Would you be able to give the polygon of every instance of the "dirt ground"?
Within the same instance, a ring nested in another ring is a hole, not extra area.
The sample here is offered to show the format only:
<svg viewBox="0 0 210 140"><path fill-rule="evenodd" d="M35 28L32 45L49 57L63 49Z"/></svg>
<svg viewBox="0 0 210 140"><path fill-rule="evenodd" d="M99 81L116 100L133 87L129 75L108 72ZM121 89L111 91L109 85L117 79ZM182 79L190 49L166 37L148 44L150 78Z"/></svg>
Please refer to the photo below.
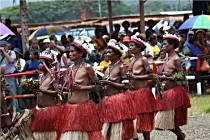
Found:
<svg viewBox="0 0 210 140"><path fill-rule="evenodd" d="M186 140L210 140L210 115L202 115L198 116L191 116L187 118L189 118L188 123L187 125L181 127L181 128L186 135ZM151 132L151 140L175 140L177 139L175 135L172 132L168 131L159 131L155 130ZM142 134L139 135L140 140L144 140Z"/></svg>

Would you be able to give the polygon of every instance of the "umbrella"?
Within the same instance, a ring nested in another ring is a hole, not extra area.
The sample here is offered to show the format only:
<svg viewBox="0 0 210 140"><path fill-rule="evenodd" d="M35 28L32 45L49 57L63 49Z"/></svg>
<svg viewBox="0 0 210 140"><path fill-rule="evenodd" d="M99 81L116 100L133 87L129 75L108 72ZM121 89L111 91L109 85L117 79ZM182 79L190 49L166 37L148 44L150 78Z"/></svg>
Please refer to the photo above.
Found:
<svg viewBox="0 0 210 140"><path fill-rule="evenodd" d="M210 16L208 15L198 15L200 16L195 16L191 18L190 18L183 23L180 27L179 30L190 29L210 29Z"/></svg>
<svg viewBox="0 0 210 140"><path fill-rule="evenodd" d="M55 33L68 31L69 30L60 26L45 26L35 31L29 36L29 40L33 39L31 38L36 38L42 36L50 35Z"/></svg>
<svg viewBox="0 0 210 140"><path fill-rule="evenodd" d="M155 30L155 31L158 35L160 27L163 26L164 21L168 21L170 26L173 26L176 21L175 19L170 19L166 18L162 20L157 23L152 29Z"/></svg>
<svg viewBox="0 0 210 140"><path fill-rule="evenodd" d="M7 26L0 22L0 36L8 34L11 35L15 35Z"/></svg>

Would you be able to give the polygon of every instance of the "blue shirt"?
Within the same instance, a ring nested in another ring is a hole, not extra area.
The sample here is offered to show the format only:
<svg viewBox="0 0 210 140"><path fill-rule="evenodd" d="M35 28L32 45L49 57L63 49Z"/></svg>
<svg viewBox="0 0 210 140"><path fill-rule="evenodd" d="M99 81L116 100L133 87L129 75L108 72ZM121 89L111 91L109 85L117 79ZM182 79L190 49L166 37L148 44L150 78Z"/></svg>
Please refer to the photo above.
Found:
<svg viewBox="0 0 210 140"><path fill-rule="evenodd" d="M28 60L25 65L23 71L31 71L39 69L39 60L36 60L34 63L32 60ZM38 74L36 75L26 75L26 77L27 79L33 77L34 79L38 79Z"/></svg>
<svg viewBox="0 0 210 140"><path fill-rule="evenodd" d="M197 57L197 54L202 54L201 50L196 46L191 45L193 44L188 44L188 46L190 50L190 57ZM196 60L191 60L191 66L194 67L196 66Z"/></svg>
<svg viewBox="0 0 210 140"><path fill-rule="evenodd" d="M15 65L16 61L16 60L14 62L10 63L8 59L6 57L1 51L0 54L0 62L1 60L0 65L1 66L5 65L6 66L6 70L5 70L4 74L7 74L14 73L14 72L16 69ZM7 52L9 55L9 56L15 59L16 59L16 56L15 52L10 50Z"/></svg>

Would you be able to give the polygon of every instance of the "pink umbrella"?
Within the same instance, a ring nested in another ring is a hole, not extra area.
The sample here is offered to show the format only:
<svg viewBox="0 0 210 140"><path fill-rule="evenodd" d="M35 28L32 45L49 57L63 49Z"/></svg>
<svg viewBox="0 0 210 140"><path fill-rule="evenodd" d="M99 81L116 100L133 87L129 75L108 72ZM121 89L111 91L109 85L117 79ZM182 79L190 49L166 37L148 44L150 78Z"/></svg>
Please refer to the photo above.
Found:
<svg viewBox="0 0 210 140"><path fill-rule="evenodd" d="M0 21L0 36L7 34L11 35L15 35L9 28L2 23Z"/></svg>

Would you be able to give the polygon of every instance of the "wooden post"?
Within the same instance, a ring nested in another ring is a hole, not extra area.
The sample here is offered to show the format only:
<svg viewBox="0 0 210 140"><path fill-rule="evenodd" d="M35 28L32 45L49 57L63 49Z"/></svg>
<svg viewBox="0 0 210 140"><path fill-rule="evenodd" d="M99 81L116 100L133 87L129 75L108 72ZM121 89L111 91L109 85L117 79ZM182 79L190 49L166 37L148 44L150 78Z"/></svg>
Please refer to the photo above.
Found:
<svg viewBox="0 0 210 140"><path fill-rule="evenodd" d="M140 28L141 26L140 30L141 28L141 33L145 34L145 27L144 14L144 0L139 0L139 4L140 14Z"/></svg>
<svg viewBox="0 0 210 140"><path fill-rule="evenodd" d="M22 39L22 44L23 54L24 54L27 48L28 44L28 26L27 15L26 0L20 0L20 21L21 25Z"/></svg>
<svg viewBox="0 0 210 140"><path fill-rule="evenodd" d="M111 0L107 0L108 8L108 14L109 24L110 36L110 38L113 31L113 27L112 18L112 7Z"/></svg>

